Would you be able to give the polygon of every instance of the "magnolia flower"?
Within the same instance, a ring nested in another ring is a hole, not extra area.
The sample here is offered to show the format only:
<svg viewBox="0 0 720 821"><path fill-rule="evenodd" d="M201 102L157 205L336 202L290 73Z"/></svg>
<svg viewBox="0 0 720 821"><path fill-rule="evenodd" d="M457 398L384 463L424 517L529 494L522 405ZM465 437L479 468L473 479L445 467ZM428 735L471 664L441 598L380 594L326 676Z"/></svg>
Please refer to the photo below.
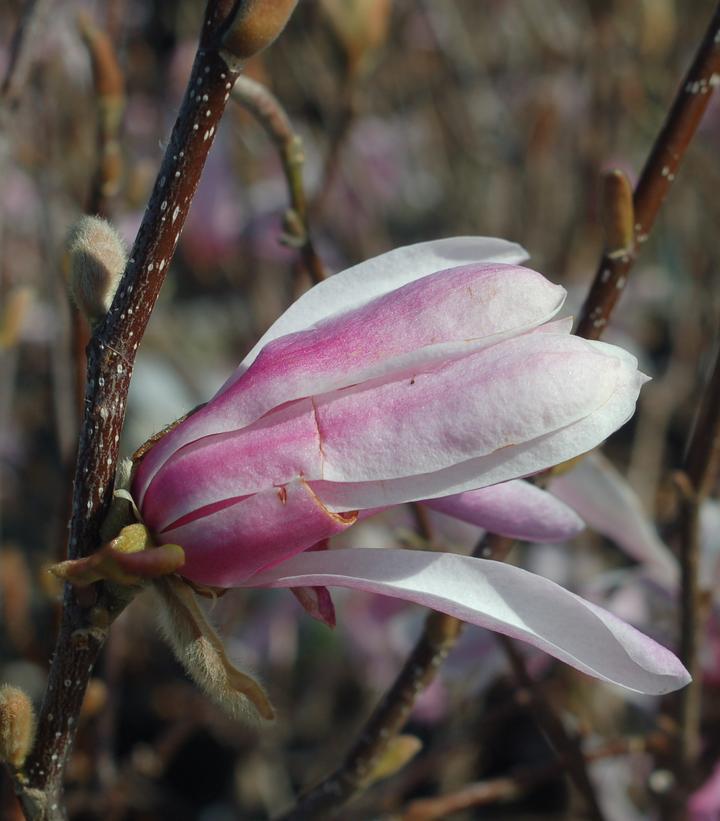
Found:
<svg viewBox="0 0 720 821"><path fill-rule="evenodd" d="M454 554L396 549L317 549L329 538L379 509L418 500L440 511L515 535L532 537L543 531L569 535L582 526L575 514L554 498L520 479L594 448L631 416L644 378L634 357L616 347L571 336L569 321L552 321L563 304L565 290L519 264L527 255L518 245L488 238L457 238L400 248L337 274L306 293L277 320L213 399L160 440L139 463L131 490L156 543L182 544L187 560L181 574L196 583L224 587L285 587L299 589L311 609L314 590L316 609L329 606L318 592L329 586L356 588L415 602L526 641L592 675L646 693L664 693L686 684L688 673L671 653L608 613L551 582L510 565Z"/></svg>

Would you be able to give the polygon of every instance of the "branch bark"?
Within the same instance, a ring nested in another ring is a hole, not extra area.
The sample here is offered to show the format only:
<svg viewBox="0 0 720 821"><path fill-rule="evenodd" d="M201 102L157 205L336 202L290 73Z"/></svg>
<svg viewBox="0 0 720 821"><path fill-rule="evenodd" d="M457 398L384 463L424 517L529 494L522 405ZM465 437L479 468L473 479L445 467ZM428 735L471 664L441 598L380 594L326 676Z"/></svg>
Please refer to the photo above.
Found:
<svg viewBox="0 0 720 821"><path fill-rule="evenodd" d="M124 275L107 316L95 331L88 346L88 365L84 415L75 476L68 554L72 560L91 554L100 543L100 529L111 501L120 438L135 355L165 277L213 139L240 66L222 50L221 37L237 6L229 0L208 0L201 39L182 104ZM99 585L90 596L79 597L68 585L65 590L62 619L45 696L39 717L36 745L23 772L15 780L27 818L52 821L66 817L62 802L62 776L74 740L79 712L89 677L113 620L124 608L132 596L117 596L109 586Z"/></svg>
<svg viewBox="0 0 720 821"><path fill-rule="evenodd" d="M606 248L581 313L576 333L586 339L599 339L621 294L637 255L639 246L646 241L688 147L699 125L720 76L720 4L718 4L691 66L682 82L666 119L647 160L633 195L633 220L634 242L625 253L614 253L618 249Z"/></svg>

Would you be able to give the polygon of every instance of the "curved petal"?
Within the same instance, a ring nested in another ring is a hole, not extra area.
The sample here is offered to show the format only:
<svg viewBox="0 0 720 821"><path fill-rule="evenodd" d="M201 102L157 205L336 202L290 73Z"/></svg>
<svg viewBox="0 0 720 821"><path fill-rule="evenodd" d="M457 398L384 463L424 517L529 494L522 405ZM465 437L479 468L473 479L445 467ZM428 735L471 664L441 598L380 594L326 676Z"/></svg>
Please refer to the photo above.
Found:
<svg viewBox="0 0 720 821"><path fill-rule="evenodd" d="M616 542L628 555L654 569L659 581L670 587L676 587L679 570L677 561L672 553L658 536L633 489L607 459L597 452L583 459L568 472L553 479L550 484L552 492L581 515L589 526Z"/></svg>
<svg viewBox="0 0 720 821"><path fill-rule="evenodd" d="M491 348L416 377L377 385L365 384L314 399L324 459L323 479L333 483L370 483L379 480L424 484L425 476L434 484L433 476L472 461L472 467L513 466L511 472L481 483L480 487L533 473L548 466L544 451L536 460L534 447L554 432L565 432L570 457L594 447L632 414L643 377L637 373L636 360L612 346L588 343L576 337L547 334L529 334L497 344ZM461 487L412 497L430 499L471 488Z"/></svg>
<svg viewBox="0 0 720 821"><path fill-rule="evenodd" d="M546 542L559 542L572 538L584 529L584 522L572 509L549 493L523 480L515 480L477 490L426 501L425 505L433 510L475 525L493 533L524 540Z"/></svg>
<svg viewBox="0 0 720 821"><path fill-rule="evenodd" d="M196 511L194 515L155 535L159 544L179 544L184 548L186 561L181 574L198 583L216 586L231 586L240 578L246 578L253 574L350 527L358 519L356 514L341 515L330 512L303 480L297 480L280 487L272 487L257 494L203 511Z"/></svg>
<svg viewBox="0 0 720 821"><path fill-rule="evenodd" d="M348 549L321 553L303 553L242 583L248 587L290 587L312 585L353 588L414 602L527 642L590 675L638 692L660 694L678 689L689 682L691 676L672 653L609 613L548 580L507 564L456 555L403 550Z"/></svg>
<svg viewBox="0 0 720 821"><path fill-rule="evenodd" d="M242 428L284 402L395 373L410 372L465 355L511 335L525 332L551 319L563 305L565 291L530 269L494 264L475 264L436 272L368 302L357 308L269 342L240 380L230 387L226 385L214 399L164 438L145 457L136 476L136 489L140 502L157 469L179 448L201 437Z"/></svg>
<svg viewBox="0 0 720 821"><path fill-rule="evenodd" d="M611 352L621 363L615 390L604 405L580 420L538 438L433 472L382 481L347 483L326 481L312 482L313 489L330 509L338 512L386 507L410 501L427 500L488 486L536 473L593 449L628 420L632 416L639 391L648 378L636 369L637 361L624 351L601 343L592 343L593 347Z"/></svg>
<svg viewBox="0 0 720 821"><path fill-rule="evenodd" d="M350 267L328 278L305 293L274 322L245 358L238 370L246 369L269 342L280 337L309 327L337 313L348 311L413 281L452 267L481 263L500 263L516 265L528 260L529 255L520 245L499 238L464 236L418 243L394 249ZM233 384L242 373L235 372L220 392Z"/></svg>

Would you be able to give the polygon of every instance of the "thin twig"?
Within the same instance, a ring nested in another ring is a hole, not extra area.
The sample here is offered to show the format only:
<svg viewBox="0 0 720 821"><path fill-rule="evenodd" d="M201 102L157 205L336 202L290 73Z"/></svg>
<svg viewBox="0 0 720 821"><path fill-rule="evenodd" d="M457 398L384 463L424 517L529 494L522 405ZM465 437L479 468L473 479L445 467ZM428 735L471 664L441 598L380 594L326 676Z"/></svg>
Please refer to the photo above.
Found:
<svg viewBox="0 0 720 821"><path fill-rule="evenodd" d="M203 167L239 67L229 67L221 52L220 37L229 18L237 10L232 0L208 0L201 39L185 95L148 206L117 293L108 314L94 334L88 347L88 374L85 409L76 470L68 555L72 560L92 554L100 542L99 531L111 501L120 437L135 354L159 293ZM28 819L63 819L62 777L75 735L79 711L91 671L106 637L111 622L128 602L112 595L107 585L98 587L95 601L83 597L82 604L72 589L66 585L62 621L39 720L35 748L16 784Z"/></svg>
<svg viewBox="0 0 720 821"><path fill-rule="evenodd" d="M686 151L699 125L720 76L720 4L718 4L691 66L681 84L669 113L647 160L633 195L633 221L634 243L623 254L613 254L614 249L607 249L602 257L592 286L582 310L576 333L584 338L597 339L601 334L626 283L637 254L639 245L646 241Z"/></svg>
<svg viewBox="0 0 720 821"><path fill-rule="evenodd" d="M504 649L519 685L531 695L529 706L535 720L560 760L564 763L568 775L587 805L589 817L597 821L601 821L604 817L597 798L594 786L589 777L579 739L567 730L537 684L528 673L522 656L511 639L499 633L496 638Z"/></svg>
<svg viewBox="0 0 720 821"><path fill-rule="evenodd" d="M511 775L469 784L454 792L431 799L421 799L411 802L402 816L403 821L430 821L447 818L452 814L475 807L517 800L525 795L535 786L561 773L567 764L562 757L550 763L520 768ZM667 736L658 733L645 737L629 737L603 743L587 751L584 755L584 762L589 763L603 759L648 752L667 751Z"/></svg>
<svg viewBox="0 0 720 821"><path fill-rule="evenodd" d="M33 56L33 47L37 45L38 34L46 20L53 0L26 0L19 23L15 31L10 45L8 61L4 77L0 86L0 97L11 106L17 102L26 78Z"/></svg>
<svg viewBox="0 0 720 821"><path fill-rule="evenodd" d="M302 796L294 808L279 817L277 821L298 821L305 818L319 818L344 804L365 785L366 778L373 772L376 762L382 757L390 741L403 727L417 699L432 681L444 659L456 643L464 626L464 622L447 615L432 611L428 615L422 632L394 682L363 727L358 739L338 769ZM503 560L515 541L489 533L478 544L474 555Z"/></svg>
<svg viewBox="0 0 720 821"><path fill-rule="evenodd" d="M305 158L301 138L293 129L290 119L277 98L262 84L244 76L238 79L233 90L233 99L252 113L265 130L275 145L279 153L287 183L291 210L286 214L285 227L289 244L298 248L303 265L315 284L327 278L327 271L315 250L310 231L308 209L302 175Z"/></svg>
<svg viewBox="0 0 720 821"><path fill-rule="evenodd" d="M678 770L682 789L686 791L692 787L693 771L700 747L700 713L702 682L699 648L704 622L699 580L700 544L699 519L701 506L717 477L720 464L720 354L719 350L700 408L697 420L687 446L682 474L678 527L680 542L681 586L680 609L680 657L693 678L692 682L679 693L680 707L680 740Z"/></svg>

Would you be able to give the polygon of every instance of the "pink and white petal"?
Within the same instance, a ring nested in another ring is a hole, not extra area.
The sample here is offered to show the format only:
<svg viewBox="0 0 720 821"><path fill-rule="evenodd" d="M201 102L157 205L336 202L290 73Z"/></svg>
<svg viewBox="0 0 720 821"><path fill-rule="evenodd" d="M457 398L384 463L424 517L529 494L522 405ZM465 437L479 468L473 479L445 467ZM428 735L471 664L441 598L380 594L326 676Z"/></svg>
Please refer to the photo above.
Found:
<svg viewBox="0 0 720 821"><path fill-rule="evenodd" d="M524 333L551 319L562 306L566 291L530 269L496 264L478 264L437 272L369 302L352 311L328 319L311 328L270 341L240 379L160 441L142 461L134 485L140 502L157 469L176 451L189 442L210 435L240 429L282 403L382 377L414 373L487 347L506 337Z"/></svg>
<svg viewBox="0 0 720 821"><path fill-rule="evenodd" d="M327 588L319 586L290 587L290 592L292 593L308 615L331 628L336 627L336 616L334 604Z"/></svg>
<svg viewBox="0 0 720 821"><path fill-rule="evenodd" d="M426 506L435 511L481 527L490 532L522 540L545 542L559 542L572 538L584 529L584 523L577 513L551 494L523 480L514 480L502 484L424 502Z"/></svg>
<svg viewBox="0 0 720 821"><path fill-rule="evenodd" d="M324 481L312 483L313 489L330 509L338 512L385 507L405 502L431 499L489 486L516 478L531 475L591 450L602 442L632 416L639 391L647 378L636 370L630 359L622 357L615 391L604 405L585 417L560 429L523 443L503 448L492 453L432 472L388 480L350 483Z"/></svg>
<svg viewBox="0 0 720 821"><path fill-rule="evenodd" d="M526 642L588 674L635 691L651 694L663 694L680 688L689 682L690 676L676 657L669 651L611 614L548 580L511 565L452 554L442 554L393 549L377 550L361 548L297 555L282 564L239 583L247 587L289 587L311 585L352 588L411 601Z"/></svg>
<svg viewBox="0 0 720 821"><path fill-rule="evenodd" d="M599 453L594 453L582 460L568 472L553 479L550 484L551 492L579 513L590 527L611 539L631 557L651 569L656 580L668 587L674 588L677 584L679 571L677 560L669 549L658 536L634 490L609 461Z"/></svg>
<svg viewBox="0 0 720 821"><path fill-rule="evenodd" d="M142 502L143 521L153 530L160 531L172 527L172 523L195 510L229 499L251 495L264 489L285 484L300 476L310 479L322 477L322 457L313 404L310 400L300 400L270 413L252 425L239 431L205 437L186 445L173 455L150 484Z"/></svg>
<svg viewBox="0 0 720 821"><path fill-rule="evenodd" d="M530 257L521 245L498 238L466 236L448 238L419 243L394 249L350 267L318 284L304 294L274 322L244 359L239 369L230 378L220 392L224 391L242 375L241 371L248 368L262 349L271 341L285 335L305 329L335 314L347 311L423 277L452 267L482 263L500 263L518 265Z"/></svg>
<svg viewBox="0 0 720 821"><path fill-rule="evenodd" d="M427 474L470 459L504 452L504 458L527 442L594 415L613 397L626 372L637 372L624 358L595 348L577 337L549 334L528 334L496 344L488 349L411 378L379 384L367 383L314 398L324 458L323 479L334 482L364 482ZM637 395L633 389L632 406Z"/></svg>
<svg viewBox="0 0 720 821"><path fill-rule="evenodd" d="M182 575L198 583L213 586L228 587L266 567L271 566L350 527L358 519L356 514L335 514L327 509L301 478L280 487L273 487L251 496L202 511L196 511L193 517L155 535L159 544L180 544L185 552L186 561L182 569Z"/></svg>

